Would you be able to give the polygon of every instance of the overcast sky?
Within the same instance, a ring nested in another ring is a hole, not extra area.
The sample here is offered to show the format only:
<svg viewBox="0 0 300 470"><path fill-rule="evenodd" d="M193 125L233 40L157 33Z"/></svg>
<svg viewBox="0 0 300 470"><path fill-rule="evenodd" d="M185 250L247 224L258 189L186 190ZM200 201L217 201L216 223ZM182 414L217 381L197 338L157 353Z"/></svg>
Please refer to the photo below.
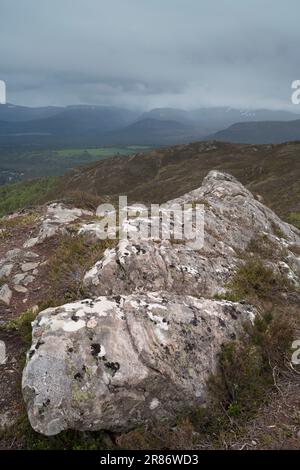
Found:
<svg viewBox="0 0 300 470"><path fill-rule="evenodd" d="M54 104L58 105L84 103L91 104L110 104L118 106L149 109L154 107L169 106L189 109L204 106L228 106L244 108L262 107L286 109L290 107L291 82L300 78L300 4L298 0L74 0L0 0L0 79L6 80L8 101L18 104L35 105Z"/></svg>

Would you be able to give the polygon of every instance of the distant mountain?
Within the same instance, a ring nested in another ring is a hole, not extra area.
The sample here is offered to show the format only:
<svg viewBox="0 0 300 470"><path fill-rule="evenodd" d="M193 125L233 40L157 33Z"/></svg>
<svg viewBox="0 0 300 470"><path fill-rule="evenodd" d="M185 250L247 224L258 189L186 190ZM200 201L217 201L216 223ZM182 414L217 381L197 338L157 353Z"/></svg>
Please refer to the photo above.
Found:
<svg viewBox="0 0 300 470"><path fill-rule="evenodd" d="M191 123L194 122L189 112L181 109L171 108L155 108L142 114L139 119L141 120L148 119L155 119L165 121L175 121Z"/></svg>
<svg viewBox="0 0 300 470"><path fill-rule="evenodd" d="M38 108L30 107L20 106L7 103L8 104L0 104L0 121L18 122L27 121L46 118L53 116L61 112L65 108L61 107L50 106L48 107L36 107Z"/></svg>
<svg viewBox="0 0 300 470"><path fill-rule="evenodd" d="M136 113L110 108L75 108L71 107L55 116L44 119L21 122L14 122L0 121L0 145L16 146L21 145L42 145L46 146L57 145L110 145L119 144L126 145L131 144L164 145L192 141L204 137L206 133L193 124L189 124L168 120L149 119L136 120Z"/></svg>
<svg viewBox="0 0 300 470"><path fill-rule="evenodd" d="M107 106L79 105L60 107L28 108L9 104L0 106L0 146L9 147L37 147L103 145L112 145L116 144L125 145L133 144L154 145L170 145L178 143L185 143L202 139L230 126L236 123L263 121L287 123L300 117L299 115L283 111L272 111L266 110L246 111L229 108L202 108L190 111L173 108L157 108L142 114L126 109ZM270 130L270 139L264 139L263 131L259 140L255 140L242 137L243 141L266 142L271 141L273 134ZM237 133L237 140L240 132L233 129L233 134ZM274 134L276 139L280 133L276 130ZM213 137L217 139L223 138L221 134ZM231 136L227 138L225 133L224 140L231 140ZM295 137L295 132L291 132L290 136ZM253 132L259 136L258 132Z"/></svg>
<svg viewBox="0 0 300 470"><path fill-rule="evenodd" d="M138 118L138 113L130 110L120 108L101 106L69 106L64 108L60 108L58 113L40 119L24 120L0 120L0 144L9 146L30 145L34 146L69 145L103 144L105 140L104 134L127 126Z"/></svg>
<svg viewBox="0 0 300 470"><path fill-rule="evenodd" d="M220 130L238 122L265 121L288 121L300 118L299 114L283 111L275 111L262 109L258 110L242 110L225 107L214 107L210 108L201 108L189 111L172 108L157 108L143 114L141 118L152 118L162 120L174 120L191 125L200 127L202 131L212 132Z"/></svg>
<svg viewBox="0 0 300 470"><path fill-rule="evenodd" d="M150 118L146 118L138 121L118 131L115 131L105 136L109 142L113 142L117 144L136 144L161 145L165 144L187 142L201 138L203 135L200 130L197 130L194 126L184 123L172 120L161 120Z"/></svg>
<svg viewBox="0 0 300 470"><path fill-rule="evenodd" d="M119 128L127 125L135 120L137 116L134 112L117 108L92 106L71 106L60 109L60 112L45 118L22 121L8 121L1 120L0 127L0 135L11 134L42 134L40 133L59 135L71 135L79 133L82 134L88 132L104 132Z"/></svg>
<svg viewBox="0 0 300 470"><path fill-rule="evenodd" d="M250 143L254 144L275 143L279 143L291 141L300 141L300 119L292 121L277 121L253 122L237 123L224 130L209 136L208 139L212 138L217 140L238 143Z"/></svg>

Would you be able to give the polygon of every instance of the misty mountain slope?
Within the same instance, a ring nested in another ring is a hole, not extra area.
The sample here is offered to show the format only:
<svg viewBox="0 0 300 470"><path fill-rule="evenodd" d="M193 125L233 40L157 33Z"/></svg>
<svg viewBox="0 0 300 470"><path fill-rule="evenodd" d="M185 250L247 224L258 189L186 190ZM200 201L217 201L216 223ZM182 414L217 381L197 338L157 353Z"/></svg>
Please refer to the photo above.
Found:
<svg viewBox="0 0 300 470"><path fill-rule="evenodd" d="M56 115L41 119L36 119L23 122L10 122L0 121L0 135L7 134L34 133L42 133L58 135L69 135L99 132L103 132L118 128L127 125L136 118L136 113L126 110L108 107L88 106L71 106L64 109Z"/></svg>
<svg viewBox="0 0 300 470"><path fill-rule="evenodd" d="M266 203L280 215L285 216L291 212L300 212L300 143L293 143L278 145L268 145L260 146L231 144L219 142L197 142L187 145L180 145L164 149L154 150L146 154L139 153L129 157L116 157L98 162L90 166L76 169L64 176L55 192L54 198L59 194L67 195L75 191L87 191L94 196L109 196L115 198L120 194L127 194L131 201L160 202L166 201L179 196L198 187L207 172L213 169L229 172L235 176L253 192L261 195Z"/></svg>
<svg viewBox="0 0 300 470"><path fill-rule="evenodd" d="M282 111L258 110L241 110L223 107L211 108L201 108L189 111L173 108L157 108L143 113L121 108L106 106L79 105L63 107L29 108L11 105L0 105L0 145L11 147L61 146L66 145L133 145L137 144L154 145L173 145L198 140L238 122L267 120L284 122L297 119L298 115L293 113ZM263 131L261 141L265 141ZM279 124L283 129L285 124ZM228 137L223 140L233 140Z"/></svg>
<svg viewBox="0 0 300 470"><path fill-rule="evenodd" d="M208 108L200 108L187 111L185 110L173 108L156 108L145 113L140 118L152 118L162 120L174 120L186 123L190 125L197 125L204 129L220 130L238 122L274 121L290 121L298 118L299 114L286 111L261 109L237 109L226 107L212 107Z"/></svg>
<svg viewBox="0 0 300 470"><path fill-rule="evenodd" d="M122 129L107 134L103 137L109 142L113 141L118 144L134 144L164 145L173 144L195 140L199 140L204 134L204 132L200 130L193 124L189 124L173 120L162 120L151 118L147 118L145 119L139 120Z"/></svg>
<svg viewBox="0 0 300 470"><path fill-rule="evenodd" d="M191 112L181 109L168 107L166 108L162 107L160 108L155 108L149 111L144 112L140 117L141 120L146 119L150 119L167 120L165 121L173 120L181 122L186 122L191 124L193 121Z"/></svg>
<svg viewBox="0 0 300 470"><path fill-rule="evenodd" d="M0 121L18 122L34 120L35 119L41 119L53 116L62 112L64 108L56 106L40 107L26 107L12 104L8 103L6 104L1 104L0 109Z"/></svg>
<svg viewBox="0 0 300 470"><path fill-rule="evenodd" d="M300 119L290 121L279 121L253 122L237 123L222 131L216 133L209 137L218 140L239 143L266 144L267 143L279 143L300 140Z"/></svg>

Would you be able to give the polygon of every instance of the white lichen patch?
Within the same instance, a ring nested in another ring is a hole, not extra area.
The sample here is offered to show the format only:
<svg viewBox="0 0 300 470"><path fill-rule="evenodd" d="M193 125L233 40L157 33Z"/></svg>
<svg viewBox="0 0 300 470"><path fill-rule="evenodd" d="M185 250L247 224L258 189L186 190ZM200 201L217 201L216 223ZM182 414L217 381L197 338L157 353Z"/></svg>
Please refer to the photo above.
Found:
<svg viewBox="0 0 300 470"><path fill-rule="evenodd" d="M92 317L87 323L87 328L94 329L97 325L98 323L96 318L94 317Z"/></svg>
<svg viewBox="0 0 300 470"><path fill-rule="evenodd" d="M183 266L177 266L177 269L182 272L185 273L189 274L193 276L195 276L199 275L199 271L196 269L190 266L186 266L182 265Z"/></svg>
<svg viewBox="0 0 300 470"><path fill-rule="evenodd" d="M80 320L76 321L71 320L66 322L65 322L63 326L63 330L67 332L73 332L77 331L86 326L86 322L84 320Z"/></svg>
<svg viewBox="0 0 300 470"><path fill-rule="evenodd" d="M105 357L106 353L105 347L102 345L100 345L100 352L98 353L98 357L103 358L101 357Z"/></svg>
<svg viewBox="0 0 300 470"><path fill-rule="evenodd" d="M154 314L152 312L148 312L148 315L151 321L152 321L161 329L165 331L169 331L167 330L169 329L167 321L164 318Z"/></svg>
<svg viewBox="0 0 300 470"><path fill-rule="evenodd" d="M159 400L157 398L153 398L152 401L151 400L149 407L151 411L152 409L152 411L156 409L160 404Z"/></svg>

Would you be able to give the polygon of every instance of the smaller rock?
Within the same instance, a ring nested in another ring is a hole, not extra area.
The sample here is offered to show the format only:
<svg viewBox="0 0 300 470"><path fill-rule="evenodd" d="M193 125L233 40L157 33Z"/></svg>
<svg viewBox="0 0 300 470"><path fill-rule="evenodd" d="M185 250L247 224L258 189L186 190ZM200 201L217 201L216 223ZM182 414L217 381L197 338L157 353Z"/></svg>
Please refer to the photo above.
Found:
<svg viewBox="0 0 300 470"><path fill-rule="evenodd" d="M6 258L9 259L13 259L20 256L21 252L21 250L17 248L15 249L9 250L6 254Z"/></svg>
<svg viewBox="0 0 300 470"><path fill-rule="evenodd" d="M16 274L13 278L13 281L14 285L18 285L25 279L26 275L25 273L18 273L20 274Z"/></svg>
<svg viewBox="0 0 300 470"><path fill-rule="evenodd" d="M1 302L7 305L7 306L10 305L11 300L12 296L12 292L8 285L6 284L4 284L0 289L0 302Z"/></svg>
<svg viewBox="0 0 300 470"><path fill-rule="evenodd" d="M35 277L31 275L27 275L23 281L23 285L25 285L26 286L34 281Z"/></svg>
<svg viewBox="0 0 300 470"><path fill-rule="evenodd" d="M35 277L29 274L25 273L19 273L14 276L13 279L14 286L18 286L21 284L25 286L26 286L32 282L35 278Z"/></svg>
<svg viewBox="0 0 300 470"><path fill-rule="evenodd" d="M24 293L24 294L28 292L28 290L25 286L19 285L15 285L14 288L15 291L20 293Z"/></svg>
<svg viewBox="0 0 300 470"><path fill-rule="evenodd" d="M6 346L4 342L0 340L0 365L2 365L6 363L7 362L6 347Z"/></svg>
<svg viewBox="0 0 300 470"><path fill-rule="evenodd" d="M11 273L14 265L12 264L4 264L0 269L0 279L4 277L6 277L10 276Z"/></svg>
<svg viewBox="0 0 300 470"><path fill-rule="evenodd" d="M36 263L32 262L28 262L23 264L22 264L21 268L23 272L31 271L36 269L39 265L39 264L37 261Z"/></svg>

